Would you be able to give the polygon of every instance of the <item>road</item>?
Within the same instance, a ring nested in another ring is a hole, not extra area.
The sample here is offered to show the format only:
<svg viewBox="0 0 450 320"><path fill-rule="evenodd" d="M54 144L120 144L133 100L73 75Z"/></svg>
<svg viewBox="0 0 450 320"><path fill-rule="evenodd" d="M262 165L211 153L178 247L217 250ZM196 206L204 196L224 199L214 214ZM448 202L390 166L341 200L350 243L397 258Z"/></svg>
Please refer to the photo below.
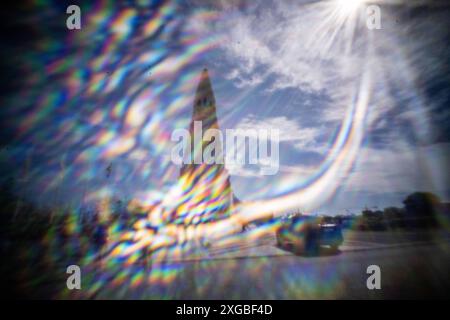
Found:
<svg viewBox="0 0 450 320"><path fill-rule="evenodd" d="M245 241L228 247L212 246L207 256L193 256L179 260L155 262L145 268L134 266L127 270L128 277L122 277L122 281L117 282L117 275L104 281L91 298L137 299L365 299L448 298L450 291L450 244L448 236L410 233L385 233L350 232L345 235L346 239L339 252L331 252L324 248L319 255L314 257L302 257L278 248L274 244L274 238L264 234L251 243ZM366 281L369 276L366 272L369 265L378 265L381 270L381 290L369 290L366 285ZM75 298L77 293L70 293L68 298Z"/></svg>

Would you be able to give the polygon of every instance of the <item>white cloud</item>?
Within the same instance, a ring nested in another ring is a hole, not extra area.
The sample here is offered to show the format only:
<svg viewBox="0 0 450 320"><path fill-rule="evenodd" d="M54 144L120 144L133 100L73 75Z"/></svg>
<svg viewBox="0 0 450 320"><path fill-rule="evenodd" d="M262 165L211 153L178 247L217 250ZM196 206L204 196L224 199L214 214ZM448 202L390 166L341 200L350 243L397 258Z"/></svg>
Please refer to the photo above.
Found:
<svg viewBox="0 0 450 320"><path fill-rule="evenodd" d="M354 54L344 54L345 47L339 43L343 41L344 33L331 29L343 27L336 21L337 25L327 24L323 21L333 13L334 8L330 5L318 4L310 4L300 6L298 2L281 1L264 8L257 8L259 14L255 15L251 9L248 14L237 10L228 15L226 19L217 26L219 32L224 33L227 40L223 42L223 47L231 59L237 59L240 65L239 76L234 69L228 76L242 77L244 73L260 73L263 69L265 75L273 74L278 75L272 89L276 89L292 87L308 91L320 90L333 84L337 79L341 80L353 75L357 69Z"/></svg>
<svg viewBox="0 0 450 320"><path fill-rule="evenodd" d="M234 129L234 135L244 134L246 137L250 136L259 139L258 134L262 131L268 132L277 130L278 134L277 144L282 143L286 144L293 149L303 152L315 152L321 154L325 154L329 147L328 143L320 143L316 140L323 132L322 127L301 127L297 121L288 118L284 116L262 119L258 119L254 116L250 115L239 122ZM306 177L313 172L314 168L301 165L295 167L282 165L280 170L280 159L283 155L278 156L278 152L274 155L271 150L270 156L264 159L258 159L258 163L254 165L234 163L226 163L226 167L230 174L237 176L261 176L261 168L277 168L273 174L277 174L280 171L286 173L290 172L298 174L300 173ZM274 136L268 133L269 143ZM237 146L242 151L245 146ZM227 148L226 152L230 152Z"/></svg>
<svg viewBox="0 0 450 320"><path fill-rule="evenodd" d="M240 121L237 125L235 129L249 130L247 129L260 130L279 130L279 141L290 143L292 147L300 151L322 153L326 152L328 145L325 143L321 143L317 142L317 138L323 133L323 127L301 127L297 121L289 119L285 116L274 117L261 120L257 119L253 116L248 116Z"/></svg>
<svg viewBox="0 0 450 320"><path fill-rule="evenodd" d="M450 182L450 178L446 168L447 164L450 160L450 144L439 144L423 147L412 148L399 144L391 145L389 149L377 149L368 147L362 148L354 169L349 175L344 187L345 191L361 191L378 194L389 192L394 192L407 193L419 190L433 191L437 193L445 194L447 186Z"/></svg>

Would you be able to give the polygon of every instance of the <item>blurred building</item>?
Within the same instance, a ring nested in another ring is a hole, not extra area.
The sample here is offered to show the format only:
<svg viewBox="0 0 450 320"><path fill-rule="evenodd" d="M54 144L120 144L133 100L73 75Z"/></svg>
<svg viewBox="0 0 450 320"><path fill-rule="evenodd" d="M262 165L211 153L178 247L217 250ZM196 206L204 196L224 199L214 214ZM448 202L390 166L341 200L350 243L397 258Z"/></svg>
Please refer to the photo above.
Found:
<svg viewBox="0 0 450 320"><path fill-rule="evenodd" d="M207 69L204 69L201 74L195 97L191 122L189 127L190 139L190 149L184 151L190 161L184 162L180 171L179 183L182 192L180 196L176 211L176 220L182 219L183 224L196 224L219 220L228 217L233 209L233 204L238 202L233 193L228 172L225 167L224 143L221 135L204 139L209 129L219 130L219 126L216 111L216 102ZM202 156L206 149L214 156L215 161L211 163L206 163Z"/></svg>

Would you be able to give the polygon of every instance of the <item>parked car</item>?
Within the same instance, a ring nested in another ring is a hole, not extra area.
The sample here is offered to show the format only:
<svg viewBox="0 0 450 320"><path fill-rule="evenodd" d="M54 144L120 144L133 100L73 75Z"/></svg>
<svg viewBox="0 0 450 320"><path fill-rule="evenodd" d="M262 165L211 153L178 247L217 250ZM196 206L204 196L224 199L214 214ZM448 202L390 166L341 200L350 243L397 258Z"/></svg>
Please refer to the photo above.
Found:
<svg viewBox="0 0 450 320"><path fill-rule="evenodd" d="M291 246L296 253L310 255L317 254L321 246L328 246L333 250L337 250L339 246L343 243L343 239L342 230L340 225L325 218L316 217L301 215L289 215L282 217L279 221L279 225L276 232L277 243L280 247Z"/></svg>

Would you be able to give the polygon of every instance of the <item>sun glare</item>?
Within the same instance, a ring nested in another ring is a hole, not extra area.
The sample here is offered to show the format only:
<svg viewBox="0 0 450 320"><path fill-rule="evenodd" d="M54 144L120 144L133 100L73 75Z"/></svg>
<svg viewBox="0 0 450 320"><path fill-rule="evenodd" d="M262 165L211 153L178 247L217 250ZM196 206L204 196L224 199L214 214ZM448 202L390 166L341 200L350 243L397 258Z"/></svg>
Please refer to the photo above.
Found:
<svg viewBox="0 0 450 320"><path fill-rule="evenodd" d="M356 10L362 6L366 1L364 0L335 0L337 5L343 12L350 13L354 12Z"/></svg>

